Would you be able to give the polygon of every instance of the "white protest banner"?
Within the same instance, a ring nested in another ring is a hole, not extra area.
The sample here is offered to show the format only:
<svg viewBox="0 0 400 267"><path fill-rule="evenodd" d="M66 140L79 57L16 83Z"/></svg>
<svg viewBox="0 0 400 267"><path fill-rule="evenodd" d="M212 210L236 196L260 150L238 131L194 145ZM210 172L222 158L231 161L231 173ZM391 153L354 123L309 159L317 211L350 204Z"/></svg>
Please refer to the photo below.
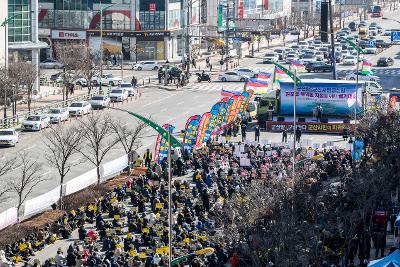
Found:
<svg viewBox="0 0 400 267"><path fill-rule="evenodd" d="M60 192L60 186L57 186L57 187L50 191L46 193L32 199L27 200L25 204L24 215L24 217L30 216L42 211L48 208L59 200Z"/></svg>
<svg viewBox="0 0 400 267"><path fill-rule="evenodd" d="M0 230L1 230L7 227L16 223L17 223L18 218L17 209L16 207L12 207L0 213Z"/></svg>

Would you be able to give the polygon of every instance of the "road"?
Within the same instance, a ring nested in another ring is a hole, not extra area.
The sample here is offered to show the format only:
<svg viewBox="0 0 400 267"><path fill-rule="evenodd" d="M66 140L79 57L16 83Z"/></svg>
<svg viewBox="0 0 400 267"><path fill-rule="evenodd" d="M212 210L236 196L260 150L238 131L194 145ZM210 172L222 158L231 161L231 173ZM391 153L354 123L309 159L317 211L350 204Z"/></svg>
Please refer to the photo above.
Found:
<svg viewBox="0 0 400 267"><path fill-rule="evenodd" d="M144 88L141 98L125 103L119 107L141 114L147 117L151 116L152 120L160 124L169 123L175 126L177 132L184 128L186 120L189 116L203 113L210 110L211 106L220 99L221 88L238 91L243 89L243 83L222 83L218 82L206 83L194 83L178 91L168 91L153 87ZM58 185L58 176L56 171L47 161L45 157L46 151L42 132L22 132L20 135L20 143L14 148L4 148L0 149L0 157L8 157L17 153L23 150L28 152L30 156L43 165L42 173L46 174L48 180L35 188L29 198L35 197L52 189ZM400 72L400 46L393 46L381 54L377 55L368 56L368 59L374 63L382 55L395 57L395 65L389 69L393 70L393 73ZM241 66L251 67L259 70L272 71L272 65L260 64L260 58L248 58L241 60ZM74 167L66 177L66 181L76 177L94 167L88 162L84 162ZM154 145L157 135L155 131L148 129L143 140L140 154L147 148L154 149ZM389 88L396 87L398 82L398 75L389 74L389 75L379 72L374 72L381 77L382 83L385 88ZM134 128L136 121L126 113L112 110L102 112L109 112L114 119L119 119L123 123L130 123ZM327 141L338 141L342 138L338 136L316 135L303 135L307 139L312 139L314 143L323 143ZM123 150L120 146L116 146L106 157L104 163L125 154ZM282 134L262 132L261 139L268 139L274 142L279 142ZM0 205L0 212L16 204L16 196L10 196L9 201ZM387 20L375 19L371 19L371 21L378 21L383 28L393 28L393 22ZM306 77L323 77L330 78L332 74L302 74ZM11 175L6 177L2 177L0 181L0 186L5 183L9 179L16 179ZM77 162L83 161L83 156L77 154L71 160ZM346 71L350 71L351 68L338 65L339 73ZM392 12L385 14L390 18L400 14L398 11L396 13ZM64 126L69 127L77 119L73 119ZM214 78L219 74L215 72L212 77ZM388 68L381 68L385 70Z"/></svg>

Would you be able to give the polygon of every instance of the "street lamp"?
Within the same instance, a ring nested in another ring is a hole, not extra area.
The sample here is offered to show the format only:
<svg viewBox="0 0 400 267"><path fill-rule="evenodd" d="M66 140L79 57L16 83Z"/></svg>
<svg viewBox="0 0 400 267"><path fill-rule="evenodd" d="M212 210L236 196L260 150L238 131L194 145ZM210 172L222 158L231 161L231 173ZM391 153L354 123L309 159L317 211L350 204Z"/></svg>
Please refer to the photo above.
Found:
<svg viewBox="0 0 400 267"><path fill-rule="evenodd" d="M100 11L96 14L100 14L100 53L100 85L99 90L101 93L102 89L102 85L103 67L103 12L116 4L116 3L109 5L103 8L102 9L102 4L101 0L100 1Z"/></svg>
<svg viewBox="0 0 400 267"><path fill-rule="evenodd" d="M347 38L341 37L341 39L345 41L351 45L357 52L357 56L356 73L356 88L355 99L354 118L355 124L357 121L357 113L358 97L358 93L359 75L359 56L360 54L364 54L364 50L352 41Z"/></svg>

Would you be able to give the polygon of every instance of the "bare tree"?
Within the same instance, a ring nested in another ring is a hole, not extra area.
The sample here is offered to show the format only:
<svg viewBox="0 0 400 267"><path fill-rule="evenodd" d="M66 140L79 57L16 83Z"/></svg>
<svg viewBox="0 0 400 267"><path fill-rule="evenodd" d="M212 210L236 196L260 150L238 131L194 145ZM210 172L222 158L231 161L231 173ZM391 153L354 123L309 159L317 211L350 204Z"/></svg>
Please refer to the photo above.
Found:
<svg viewBox="0 0 400 267"><path fill-rule="evenodd" d="M45 138L44 142L47 148L46 159L51 165L57 169L60 179L60 207L61 209L63 204L62 197L62 186L64 182L65 176L70 172L71 168L81 163L80 162L74 163L71 159L73 155L77 153L77 151L81 149L80 145L81 133L77 127L64 127L59 125L51 128L50 131L45 134Z"/></svg>
<svg viewBox="0 0 400 267"><path fill-rule="evenodd" d="M9 77L12 82L13 86L12 94L13 110L13 115L17 114L16 113L16 107L17 97L18 93L22 90L26 92L27 96L28 111L31 112L31 104L32 100L33 88L37 78L37 71L36 67L32 63L26 62L16 62L9 65L8 74L9 72Z"/></svg>
<svg viewBox="0 0 400 267"><path fill-rule="evenodd" d="M82 133L82 138L84 142L84 147L87 149L80 149L79 152L89 161L96 166L97 172L97 176L98 184L100 184L100 166L104 158L111 149L118 143L118 139L113 136L113 126L112 120L109 114L99 113L95 114L93 113L88 115L86 119L80 121L80 126Z"/></svg>
<svg viewBox="0 0 400 267"><path fill-rule="evenodd" d="M66 44L60 43L55 43L55 50L58 51L57 55L57 59L64 65L63 70L63 80L64 84L63 91L64 89L63 95L63 99L69 99L68 98L69 88L74 85L75 80L80 76L79 72L81 67L81 62L84 57L83 56L81 46L82 48L82 44L78 43L71 44L73 43ZM65 98L64 97L65 94Z"/></svg>
<svg viewBox="0 0 400 267"><path fill-rule="evenodd" d="M77 49L80 49L82 56L80 63L79 69L78 71L81 76L82 77L86 79L88 88L88 95L90 95L92 88L93 84L92 83L92 78L98 75L99 75L100 71L98 67L100 62L100 52L95 52L86 45L88 44L82 44L81 47L77 47Z"/></svg>
<svg viewBox="0 0 400 267"><path fill-rule="evenodd" d="M129 164L127 165L131 166L132 160L132 153L136 150L141 146L141 141L144 130L147 128L147 124L140 121L136 122L139 124L136 127L132 128L127 125L129 124L124 124L120 121L113 121L112 126L113 132L117 135L119 143L123 146L125 152L128 156ZM128 168L128 172L131 170Z"/></svg>
<svg viewBox="0 0 400 267"><path fill-rule="evenodd" d="M3 101L4 118L7 118L7 112L8 100L10 93L10 87L9 85L10 81L8 76L8 72L6 68L4 66L0 66L0 89L1 95L0 93L1 101L2 103Z"/></svg>
<svg viewBox="0 0 400 267"><path fill-rule="evenodd" d="M5 157L1 159L0 160L0 178L4 177L6 175L14 169L16 165L16 157L14 156L8 156L10 157ZM6 194L10 192L10 189L8 185L5 181L2 181L1 185L0 194L0 201L3 201L5 198L6 200Z"/></svg>
<svg viewBox="0 0 400 267"><path fill-rule="evenodd" d="M9 179L8 186L10 189L10 193L14 193L18 196L18 200L17 209L19 214L21 207L25 201L30 195L35 187L45 180L43 176L40 173L42 169L41 165L35 160L25 152L20 152L22 153L18 153L18 164L21 169L18 175L14 176Z"/></svg>

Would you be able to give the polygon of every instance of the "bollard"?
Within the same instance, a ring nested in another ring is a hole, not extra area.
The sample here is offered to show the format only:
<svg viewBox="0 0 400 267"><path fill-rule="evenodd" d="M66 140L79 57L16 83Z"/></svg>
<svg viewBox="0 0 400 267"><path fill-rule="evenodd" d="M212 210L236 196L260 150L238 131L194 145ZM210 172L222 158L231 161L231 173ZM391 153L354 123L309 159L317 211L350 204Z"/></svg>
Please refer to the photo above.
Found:
<svg viewBox="0 0 400 267"><path fill-rule="evenodd" d="M149 78L149 85L150 83L150 76Z"/></svg>
<svg viewBox="0 0 400 267"><path fill-rule="evenodd" d="M145 85L145 81L143 79L143 87Z"/></svg>

